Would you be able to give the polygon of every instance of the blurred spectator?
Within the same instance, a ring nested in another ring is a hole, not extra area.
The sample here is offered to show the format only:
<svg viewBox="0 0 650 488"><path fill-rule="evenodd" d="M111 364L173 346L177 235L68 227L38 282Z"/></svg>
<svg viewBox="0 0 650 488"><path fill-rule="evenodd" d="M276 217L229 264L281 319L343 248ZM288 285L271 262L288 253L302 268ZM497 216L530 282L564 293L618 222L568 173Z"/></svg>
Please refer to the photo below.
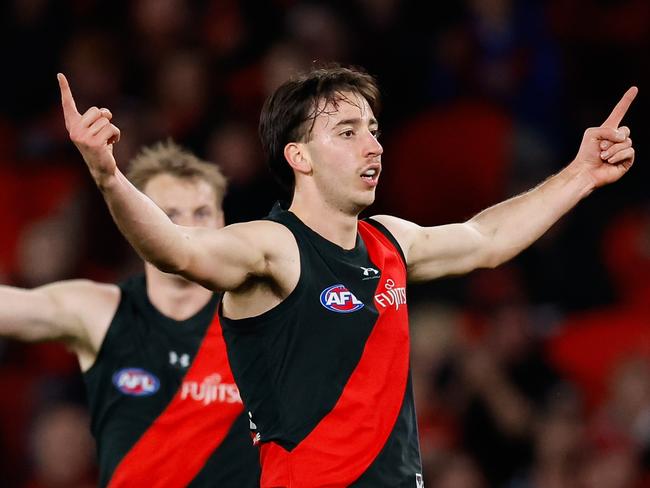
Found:
<svg viewBox="0 0 650 488"><path fill-rule="evenodd" d="M247 221L262 218L269 212L278 192L276 184L268 171L264 162L259 143L254 129L242 123L230 122L217 127L210 136L206 153L209 160L218 162L228 181L228 188L224 204L224 211L229 223Z"/></svg>
<svg viewBox="0 0 650 488"><path fill-rule="evenodd" d="M23 487L28 488L90 488L96 485L96 477L94 459L94 444L90 433L89 418L85 408L72 404L61 403L47 406L36 419L32 431L32 445L33 469L31 478Z"/></svg>
<svg viewBox="0 0 650 488"><path fill-rule="evenodd" d="M617 364L610 379L608 395L603 404L598 408L590 422L589 431L593 444L599 449L606 451L630 451L636 458L645 460L645 469L650 469L650 401L650 358L644 357L627 357Z"/></svg>
<svg viewBox="0 0 650 488"><path fill-rule="evenodd" d="M159 138L171 137L177 140L184 140L188 145L199 146L204 139L208 122L211 118L211 108L209 89L211 85L208 60L198 52L187 50L169 52L161 62L157 70L154 74L154 86L148 123L151 131Z"/></svg>
<svg viewBox="0 0 650 488"><path fill-rule="evenodd" d="M70 278L78 269L80 256L77 250L83 247L81 227L82 223L80 210L76 205L79 201L69 201L66 207L62 208L59 212L44 219L30 223L21 234L19 245L16 281L22 286L29 288L37 287L51 282Z"/></svg>
<svg viewBox="0 0 650 488"><path fill-rule="evenodd" d="M569 385L562 385L549 395L546 404L539 414L534 424L533 436L534 451L532 463L529 468L513 478L507 486L511 488L572 488L578 486L581 467L585 458L585 450L588 446L585 434L582 406L578 396Z"/></svg>
<svg viewBox="0 0 650 488"><path fill-rule="evenodd" d="M112 34L96 31L80 32L69 42L62 53L62 65L59 69L63 70L79 87L75 92L75 99L80 108L86 109L93 105L98 104L115 109L120 96L122 81L122 71L123 67L119 61L118 54L122 43Z"/></svg>
<svg viewBox="0 0 650 488"><path fill-rule="evenodd" d="M433 487L442 488L485 488L489 487L476 464L467 455L460 453L453 453L444 460L444 464L440 467L440 471L431 479Z"/></svg>
<svg viewBox="0 0 650 488"><path fill-rule="evenodd" d="M479 308L466 331L465 338L456 349L450 350L446 361L438 370L434 378L438 394L445 398L456 398L456 408L460 443L477 463L490 486L501 486L530 466L533 459L534 433L537 420L550 395L560 383L560 378L543 355L539 333L533 323L532 310L528 308L516 274L507 274L508 267L495 272L478 273L476 277L493 276L492 288L476 288L474 299Z"/></svg>
<svg viewBox="0 0 650 488"><path fill-rule="evenodd" d="M634 451L621 446L615 448L596 451L586 462L580 476L580 486L584 486L584 488L643 488L648 486L647 482L642 481L639 471L638 457Z"/></svg>
<svg viewBox="0 0 650 488"><path fill-rule="evenodd" d="M139 59L148 67L152 68L170 52L176 50L187 38L191 38L195 31L191 26L192 12L189 4L181 0L137 0L132 2L127 2L134 36L131 47L137 50Z"/></svg>
<svg viewBox="0 0 650 488"><path fill-rule="evenodd" d="M301 46L307 52L309 57L320 62L330 62L349 63L352 55L352 44L351 40L353 32L348 30L337 10L333 9L327 3L305 2L296 4L294 8L287 12L286 21L289 38Z"/></svg>
<svg viewBox="0 0 650 488"><path fill-rule="evenodd" d="M264 86L263 91L264 99L272 93L283 83L292 76L303 71L309 67L309 57L299 43L295 42L278 42L270 47L262 61L263 65L262 69L263 71L262 77Z"/></svg>

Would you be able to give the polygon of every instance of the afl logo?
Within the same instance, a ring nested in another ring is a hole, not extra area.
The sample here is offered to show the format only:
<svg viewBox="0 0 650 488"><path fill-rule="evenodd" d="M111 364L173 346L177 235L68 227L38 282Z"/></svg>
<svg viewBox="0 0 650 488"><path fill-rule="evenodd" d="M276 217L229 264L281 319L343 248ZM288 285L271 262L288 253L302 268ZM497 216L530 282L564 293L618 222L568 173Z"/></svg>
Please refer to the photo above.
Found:
<svg viewBox="0 0 650 488"><path fill-rule="evenodd" d="M320 296L320 303L327 309L339 313L349 313L354 312L364 307L364 304L360 301L342 284L337 284L324 289Z"/></svg>
<svg viewBox="0 0 650 488"><path fill-rule="evenodd" d="M132 396L147 396L152 395L157 392L160 386L160 382L156 376L140 368L125 368L116 372L113 376L112 380L114 385L121 393Z"/></svg>

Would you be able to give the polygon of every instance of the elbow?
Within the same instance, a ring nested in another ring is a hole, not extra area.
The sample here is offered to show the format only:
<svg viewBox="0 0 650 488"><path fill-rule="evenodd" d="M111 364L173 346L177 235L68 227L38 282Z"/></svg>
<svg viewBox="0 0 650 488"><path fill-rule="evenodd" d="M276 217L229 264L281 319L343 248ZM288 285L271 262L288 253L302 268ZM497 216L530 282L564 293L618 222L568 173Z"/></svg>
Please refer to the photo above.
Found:
<svg viewBox="0 0 650 488"><path fill-rule="evenodd" d="M144 243L141 243L140 247L134 246L143 260L149 263L162 272L176 274L181 274L191 266L191 258L190 254L185 247L181 247L167 244L163 244L153 241L148 241Z"/></svg>
<svg viewBox="0 0 650 488"><path fill-rule="evenodd" d="M483 260L480 268L490 269L494 269L502 264L508 260L495 253L491 253L486 256Z"/></svg>
<svg viewBox="0 0 650 488"><path fill-rule="evenodd" d="M490 269L494 269L507 262L517 255L518 253L517 249L507 248L496 248L487 250L482 257L481 264L477 267Z"/></svg>
<svg viewBox="0 0 650 488"><path fill-rule="evenodd" d="M492 257L486 257L484 258L478 259L470 264L463 274L469 272L476 270L483 269L494 269L498 267L506 261L502 260Z"/></svg>
<svg viewBox="0 0 650 488"><path fill-rule="evenodd" d="M479 268L489 269L493 269L497 268L507 261L507 259L501 259L493 258L485 260L483 266L479 266Z"/></svg>

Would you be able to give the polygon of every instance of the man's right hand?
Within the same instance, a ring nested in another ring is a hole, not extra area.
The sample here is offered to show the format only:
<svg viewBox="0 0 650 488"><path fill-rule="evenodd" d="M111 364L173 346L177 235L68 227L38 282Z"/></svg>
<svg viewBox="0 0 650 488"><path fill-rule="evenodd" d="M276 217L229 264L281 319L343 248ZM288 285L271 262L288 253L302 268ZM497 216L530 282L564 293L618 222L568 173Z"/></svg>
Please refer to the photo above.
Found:
<svg viewBox="0 0 650 488"><path fill-rule="evenodd" d="M82 155L96 183L100 186L109 178L115 175L116 163L113 154L113 145L119 141L121 131L111 123L112 113L106 108L91 107L82 116L78 111L67 80L63 74L59 73L57 77L59 84L66 129L68 130L70 138Z"/></svg>

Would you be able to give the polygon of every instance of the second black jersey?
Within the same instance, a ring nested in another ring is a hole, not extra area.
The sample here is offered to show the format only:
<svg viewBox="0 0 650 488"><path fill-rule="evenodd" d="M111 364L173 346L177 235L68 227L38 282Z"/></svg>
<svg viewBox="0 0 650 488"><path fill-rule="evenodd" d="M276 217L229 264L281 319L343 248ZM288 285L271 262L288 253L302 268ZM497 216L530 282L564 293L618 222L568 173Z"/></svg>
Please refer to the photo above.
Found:
<svg viewBox="0 0 650 488"><path fill-rule="evenodd" d="M207 305L194 316L184 321L176 321L161 314L148 300L144 275L120 283L121 299L94 365L84 374L91 415L91 430L97 442L100 472L100 486L121 487L134 486L161 487L258 487L258 450L253 446L248 429L249 423L228 363L216 309L219 297L215 294Z"/></svg>
<svg viewBox="0 0 650 488"><path fill-rule="evenodd" d="M276 207L268 218L284 225L293 233L299 248L301 273L296 288L282 303L260 316L239 320L221 318L231 367L254 424L262 455L261 487L413 487L423 486L414 406L409 369L409 337L407 313L405 262L398 246L386 229L376 222L360 222L356 246L351 250L345 250L320 236L305 225L293 214Z"/></svg>

